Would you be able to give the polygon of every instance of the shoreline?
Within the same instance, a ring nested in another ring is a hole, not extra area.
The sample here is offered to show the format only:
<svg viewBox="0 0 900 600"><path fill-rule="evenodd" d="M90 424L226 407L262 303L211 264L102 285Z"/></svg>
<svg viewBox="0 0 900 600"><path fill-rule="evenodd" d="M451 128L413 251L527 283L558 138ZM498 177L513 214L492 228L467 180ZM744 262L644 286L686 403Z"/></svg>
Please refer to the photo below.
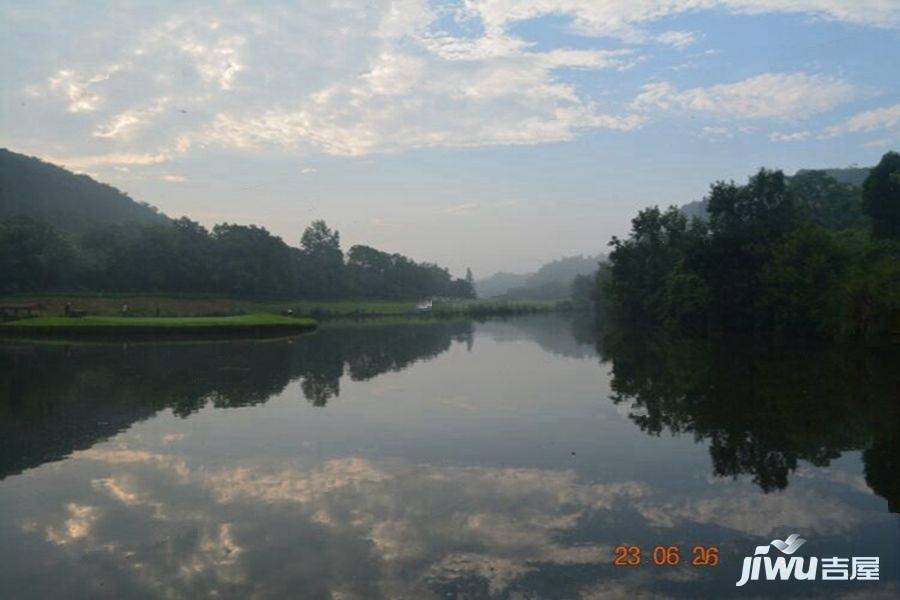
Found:
<svg viewBox="0 0 900 600"><path fill-rule="evenodd" d="M318 328L318 323L312 319L291 317L269 314L252 314L246 315L219 317L117 317L101 316L61 317L55 316L30 318L0 323L0 337L21 338L83 338L129 339L152 338L181 339L185 338L260 337L310 332Z"/></svg>
<svg viewBox="0 0 900 600"><path fill-rule="evenodd" d="M128 305L128 318L149 317L224 317L257 314L283 315L289 312L294 318L310 318L319 321L330 319L408 316L497 316L570 310L574 308L564 301L540 300L435 300L430 311L416 310L416 301L344 300L256 300L196 295L108 294L81 292L76 293L12 294L0 297L0 304L37 304L44 315L63 315L66 303L90 316L105 317L120 317L123 305Z"/></svg>

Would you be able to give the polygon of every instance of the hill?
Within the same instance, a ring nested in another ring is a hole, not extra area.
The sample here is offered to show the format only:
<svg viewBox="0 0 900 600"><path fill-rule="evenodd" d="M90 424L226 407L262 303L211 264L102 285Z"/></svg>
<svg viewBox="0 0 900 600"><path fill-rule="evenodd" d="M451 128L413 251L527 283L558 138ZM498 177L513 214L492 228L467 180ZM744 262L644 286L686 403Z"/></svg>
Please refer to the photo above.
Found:
<svg viewBox="0 0 900 600"><path fill-rule="evenodd" d="M82 291L168 295L202 294L231 298L314 300L417 300L430 297L473 298L474 292L469 281L453 277L446 268L358 244L345 253L340 246L340 235L321 220L313 221L302 234L300 247L293 247L261 226L219 223L210 230L186 217L173 220L116 189L31 157L0 149L0 293L14 294Z"/></svg>
<svg viewBox="0 0 900 600"><path fill-rule="evenodd" d="M815 170L809 169L803 169L799 170L795 173L795 177L804 175L814 171L820 171L831 177L840 183L857 187L861 187L871 169L870 167L851 167L847 168L842 168L820 169Z"/></svg>
<svg viewBox="0 0 900 600"><path fill-rule="evenodd" d="M475 288L480 298L500 298L510 300L548 300L565 299L570 296L572 283L577 275L590 275L596 272L598 263L605 258L601 255L589 256L578 256L566 257L544 264L536 272L524 274L498 273L475 283Z"/></svg>
<svg viewBox="0 0 900 600"><path fill-rule="evenodd" d="M133 223L163 223L169 219L150 205L136 201L114 187L98 182L86 175L79 175L36 158L0 149L0 220L15 216L25 216L47 223L60 230L70 233L81 233L98 225Z"/></svg>

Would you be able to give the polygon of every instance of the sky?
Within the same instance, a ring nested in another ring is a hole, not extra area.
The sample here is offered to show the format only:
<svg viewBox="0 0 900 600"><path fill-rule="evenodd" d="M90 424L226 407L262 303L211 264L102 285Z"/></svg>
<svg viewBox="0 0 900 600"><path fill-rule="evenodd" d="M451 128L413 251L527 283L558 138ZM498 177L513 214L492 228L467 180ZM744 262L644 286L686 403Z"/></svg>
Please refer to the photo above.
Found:
<svg viewBox="0 0 900 600"><path fill-rule="evenodd" d="M644 206L682 204L702 198L715 179L743 181L761 166L794 170L874 164L885 151L900 148L900 0L306 0L298 2L53 2L0 0L0 145L95 177L175 217L185 215L208 226L222 222L262 225L294 246L310 221L321 217L340 232L344 248L360 243L447 266L458 276L470 266L479 279L496 271L525 272L560 256L603 253L611 236L627 234L630 220Z"/></svg>

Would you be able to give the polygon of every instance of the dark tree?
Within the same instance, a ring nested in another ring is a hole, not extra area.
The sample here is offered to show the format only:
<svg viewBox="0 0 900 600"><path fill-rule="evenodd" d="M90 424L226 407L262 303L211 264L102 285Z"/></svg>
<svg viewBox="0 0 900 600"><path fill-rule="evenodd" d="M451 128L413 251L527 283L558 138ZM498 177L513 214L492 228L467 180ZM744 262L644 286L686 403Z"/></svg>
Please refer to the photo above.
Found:
<svg viewBox="0 0 900 600"><path fill-rule="evenodd" d="M863 212L871 218L872 231L873 237L885 239L900 240L900 153L891 151L885 154L879 163L871 171L863 185L862 202Z"/></svg>
<svg viewBox="0 0 900 600"><path fill-rule="evenodd" d="M336 299L344 296L346 288L344 276L344 268L343 255L340 245L340 236L338 231L330 229L323 220L317 220L307 227L301 238L302 262L303 275L305 279L304 286L309 290L311 297Z"/></svg>

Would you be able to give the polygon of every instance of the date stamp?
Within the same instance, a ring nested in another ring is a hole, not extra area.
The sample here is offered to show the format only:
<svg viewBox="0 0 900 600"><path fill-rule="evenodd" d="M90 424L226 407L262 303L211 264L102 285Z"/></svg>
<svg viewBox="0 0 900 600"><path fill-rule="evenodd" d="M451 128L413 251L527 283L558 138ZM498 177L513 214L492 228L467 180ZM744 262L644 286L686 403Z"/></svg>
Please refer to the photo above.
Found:
<svg viewBox="0 0 900 600"><path fill-rule="evenodd" d="M613 561L614 566L629 567L636 567L646 564L663 567L672 567L682 564L682 555L681 548L676 545L654 545L647 561L640 546L623 544L615 547ZM719 565L719 550L717 546L694 545L690 551L690 557L685 559L692 567L714 567Z"/></svg>

